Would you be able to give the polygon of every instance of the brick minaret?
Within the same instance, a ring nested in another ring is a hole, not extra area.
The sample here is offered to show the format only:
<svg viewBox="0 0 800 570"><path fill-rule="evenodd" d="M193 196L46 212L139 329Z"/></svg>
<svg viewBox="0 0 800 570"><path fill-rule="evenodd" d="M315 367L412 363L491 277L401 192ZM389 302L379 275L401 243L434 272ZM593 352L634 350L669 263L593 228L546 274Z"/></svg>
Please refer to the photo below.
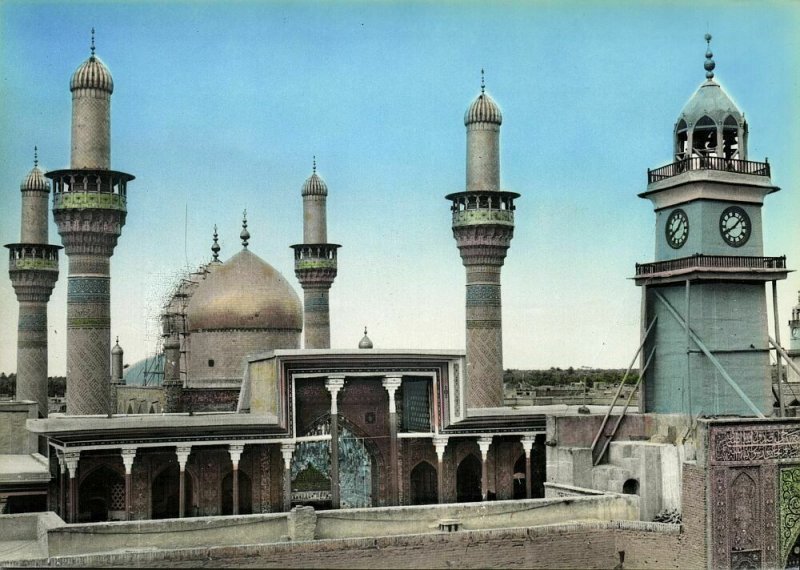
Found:
<svg viewBox="0 0 800 570"><path fill-rule="evenodd" d="M304 244L293 245L295 260L295 273L304 291L304 328L305 348L330 348L329 290L337 274L337 251L340 245L327 243L326 201L328 192L326 184L316 172L316 162L314 161L312 174L302 186L304 222Z"/></svg>
<svg viewBox="0 0 800 570"><path fill-rule="evenodd" d="M110 394L110 260L126 218L126 184L135 177L127 173L110 170L110 100L113 89L112 75L94 52L94 39L92 35L91 55L73 74L69 85L72 95L72 140L70 169L47 172L54 184L53 213L69 262L67 310L67 414L105 414L113 411Z"/></svg>
<svg viewBox="0 0 800 570"><path fill-rule="evenodd" d="M467 371L467 405L471 408L501 407L503 402L502 324L501 311L501 269L514 232L514 201L520 194L500 190L499 134L503 116L496 104L487 94L482 80L481 93L467 110L465 120L467 132L466 191L446 196L452 203L452 227L466 272L466 349Z"/></svg>
<svg viewBox="0 0 800 570"><path fill-rule="evenodd" d="M5 245L9 250L9 273L19 304L16 399L37 401L40 416L46 417L48 413L47 387L48 369L47 305L58 276L58 251L62 247L48 244L48 202L50 186L38 164L38 158L35 149L34 166L21 185L22 200L21 221L21 243Z"/></svg>

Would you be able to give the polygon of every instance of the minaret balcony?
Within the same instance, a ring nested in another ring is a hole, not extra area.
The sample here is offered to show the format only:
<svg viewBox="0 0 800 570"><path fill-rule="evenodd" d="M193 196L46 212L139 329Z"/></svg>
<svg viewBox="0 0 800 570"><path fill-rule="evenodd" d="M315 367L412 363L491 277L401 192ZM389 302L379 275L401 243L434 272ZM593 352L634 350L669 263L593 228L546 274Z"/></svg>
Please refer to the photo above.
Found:
<svg viewBox="0 0 800 570"><path fill-rule="evenodd" d="M339 244L299 244L290 246L294 249L295 271L322 269L337 269L337 251L340 246Z"/></svg>
<svg viewBox="0 0 800 570"><path fill-rule="evenodd" d="M45 175L53 181L53 210L81 209L108 209L126 212L127 183L134 179L133 175L117 171L97 169L85 169L81 170L61 170L49 172Z"/></svg>
<svg viewBox="0 0 800 570"><path fill-rule="evenodd" d="M648 184L676 176L685 172L709 170L751 175L770 178L770 163L712 156L692 156L655 169L648 169Z"/></svg>
<svg viewBox="0 0 800 570"><path fill-rule="evenodd" d="M9 250L9 272L30 270L58 272L58 251L63 248L60 246L45 244L7 244L6 246Z"/></svg>
<svg viewBox="0 0 800 570"><path fill-rule="evenodd" d="M514 227L514 213L515 209L514 200L520 196L516 193L501 191L472 191L449 194L445 198L451 201L452 223L453 227L490 224Z"/></svg>
<svg viewBox="0 0 800 570"><path fill-rule="evenodd" d="M663 284L691 280L763 281L771 281L785 278L790 271L786 265L786 257L728 256L695 254L687 257L636 265L635 281L637 285Z"/></svg>

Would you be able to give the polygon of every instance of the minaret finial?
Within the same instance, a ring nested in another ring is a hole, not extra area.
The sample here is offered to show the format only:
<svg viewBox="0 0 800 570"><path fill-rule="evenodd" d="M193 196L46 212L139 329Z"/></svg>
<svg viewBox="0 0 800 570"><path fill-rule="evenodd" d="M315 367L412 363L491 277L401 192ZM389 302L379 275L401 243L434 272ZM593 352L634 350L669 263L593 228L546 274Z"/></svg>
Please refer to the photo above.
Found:
<svg viewBox="0 0 800 570"><path fill-rule="evenodd" d="M481 72L481 93L484 94L485 90L485 85L484 70L482 67Z"/></svg>
<svg viewBox="0 0 800 570"><path fill-rule="evenodd" d="M243 213L242 232L240 233L240 237L242 241L244 249L247 249L249 243L250 235L249 231L247 229L246 208Z"/></svg>
<svg viewBox="0 0 800 570"><path fill-rule="evenodd" d="M220 247L218 243L217 225L215 223L214 227L213 238L213 244L211 248L212 252L212 263L216 263L219 262L219 255Z"/></svg>
<svg viewBox="0 0 800 570"><path fill-rule="evenodd" d="M116 336L116 344L119 345L119 338L120 337Z"/></svg>
<svg viewBox="0 0 800 570"><path fill-rule="evenodd" d="M34 167L38 167L38 148L36 145L34 148Z"/></svg>
<svg viewBox="0 0 800 570"><path fill-rule="evenodd" d="M96 28L92 27L91 32L91 56L94 57L95 55L95 29Z"/></svg>
<svg viewBox="0 0 800 570"><path fill-rule="evenodd" d="M312 173L315 174L316 172L316 159L314 154L312 157Z"/></svg>
<svg viewBox="0 0 800 570"><path fill-rule="evenodd" d="M713 59L713 52L711 51L710 44L712 37L710 33L705 33L705 39L707 43L707 51L705 55L706 60L704 64L704 67L706 71L706 78L710 80L714 78L715 63Z"/></svg>

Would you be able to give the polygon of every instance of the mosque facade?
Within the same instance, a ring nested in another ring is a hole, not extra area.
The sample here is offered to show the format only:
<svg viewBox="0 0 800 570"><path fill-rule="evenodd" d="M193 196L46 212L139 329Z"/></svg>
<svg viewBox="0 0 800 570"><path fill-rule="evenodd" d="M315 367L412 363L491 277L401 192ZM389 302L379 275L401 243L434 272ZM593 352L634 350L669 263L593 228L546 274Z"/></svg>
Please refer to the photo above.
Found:
<svg viewBox="0 0 800 570"><path fill-rule="evenodd" d="M27 435L45 444L16 485L69 523L179 518L285 512L305 505L320 510L517 500L604 493L637 495L641 521L683 519L684 545L699 564L715 567L785 566L800 550L800 519L795 503L800 491L796 427L780 385L770 381L769 351L775 349L791 378L798 373L800 317L794 307L790 352L768 334L765 287L787 277L786 258L764 256L761 210L765 197L775 191L768 162L751 161L746 149L749 129L743 115L716 80L709 36L705 80L680 113L674 129L674 163L649 171L645 197L655 205L656 260L636 266L635 283L643 288L638 411L625 415L630 404L595 411L503 406L501 270L513 237L517 195L500 185L500 108L483 86L466 113L466 188L449 196L452 230L466 273L466 351L376 349L366 332L357 349L330 349L329 297L338 269L339 244L328 243L326 203L329 189L314 165L300 192L303 203L303 243L293 245L295 274L303 290L303 301L287 279L251 250L251 228L243 217L240 251L222 261L215 228L211 261L182 278L162 309L161 381L148 395L124 381L122 345L111 346L109 263L127 215L127 189L134 176L110 168L112 76L94 50L70 80L73 105L71 168L43 173L36 164L22 184L23 232L19 244L10 244L10 275L20 302L17 400L28 400ZM59 247L47 244L48 177L52 182L52 208L68 261L67 413L46 417L46 303L57 278ZM151 398L144 408L131 402Z"/></svg>

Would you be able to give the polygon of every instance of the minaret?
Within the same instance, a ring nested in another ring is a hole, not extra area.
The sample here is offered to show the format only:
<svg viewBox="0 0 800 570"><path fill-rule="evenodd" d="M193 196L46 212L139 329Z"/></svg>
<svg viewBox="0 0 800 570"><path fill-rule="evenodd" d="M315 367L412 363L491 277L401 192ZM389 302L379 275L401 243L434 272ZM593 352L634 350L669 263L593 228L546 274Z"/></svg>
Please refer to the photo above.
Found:
<svg viewBox="0 0 800 570"><path fill-rule="evenodd" d="M771 415L774 398L770 379L769 334L765 285L771 281L774 296L777 281L787 277L786 257L765 257L761 208L766 197L780 189L772 183L769 163L750 160L747 151L748 126L742 113L715 78L710 34L706 34L705 79L680 112L674 128L673 163L648 171L647 190L638 196L652 201L655 214L655 262L636 265L635 283L642 287L644 306L642 332L650 330L642 354L642 365L652 362L642 375L641 412L686 414L690 416L731 414L749 416Z"/></svg>
<svg viewBox="0 0 800 570"><path fill-rule="evenodd" d="M303 223L304 243L291 246L294 250L295 264L295 272L304 292L304 328L305 348L330 348L329 290L337 274L337 251L340 245L327 243L326 201L328 192L326 184L316 172L316 162L314 158L311 176L303 184L301 194L303 198Z"/></svg>
<svg viewBox="0 0 800 570"><path fill-rule="evenodd" d="M502 315L501 302L501 269L514 232L514 201L520 194L500 190L499 136L502 117L500 110L486 92L482 70L481 92L466 112L464 120L467 132L466 191L445 196L452 202L452 227L466 272L466 330L467 404L469 408L499 407L503 405Z"/></svg>
<svg viewBox="0 0 800 570"><path fill-rule="evenodd" d="M48 202L50 186L38 164L38 153L34 148L34 166L21 185L22 202L20 243L5 245L9 250L9 273L19 304L16 400L33 400L38 403L39 414L45 418L48 414L48 366L47 305L58 276L58 251L62 247L48 244Z"/></svg>
<svg viewBox="0 0 800 570"><path fill-rule="evenodd" d="M113 411L109 389L110 367L110 260L126 218L126 201L127 185L134 177L127 173L110 170L110 100L113 89L112 75L95 53L93 29L91 55L74 73L70 82L72 97L72 137L70 169L48 172L47 176L54 181L53 213L69 262L67 309L67 413L72 415L109 413Z"/></svg>
<svg viewBox="0 0 800 570"><path fill-rule="evenodd" d="M798 292L798 304L793 307L789 323L790 331L790 340L788 354L794 364L800 366L800 292ZM787 367L787 377L789 382L800 382L800 374L794 371L791 367Z"/></svg>

